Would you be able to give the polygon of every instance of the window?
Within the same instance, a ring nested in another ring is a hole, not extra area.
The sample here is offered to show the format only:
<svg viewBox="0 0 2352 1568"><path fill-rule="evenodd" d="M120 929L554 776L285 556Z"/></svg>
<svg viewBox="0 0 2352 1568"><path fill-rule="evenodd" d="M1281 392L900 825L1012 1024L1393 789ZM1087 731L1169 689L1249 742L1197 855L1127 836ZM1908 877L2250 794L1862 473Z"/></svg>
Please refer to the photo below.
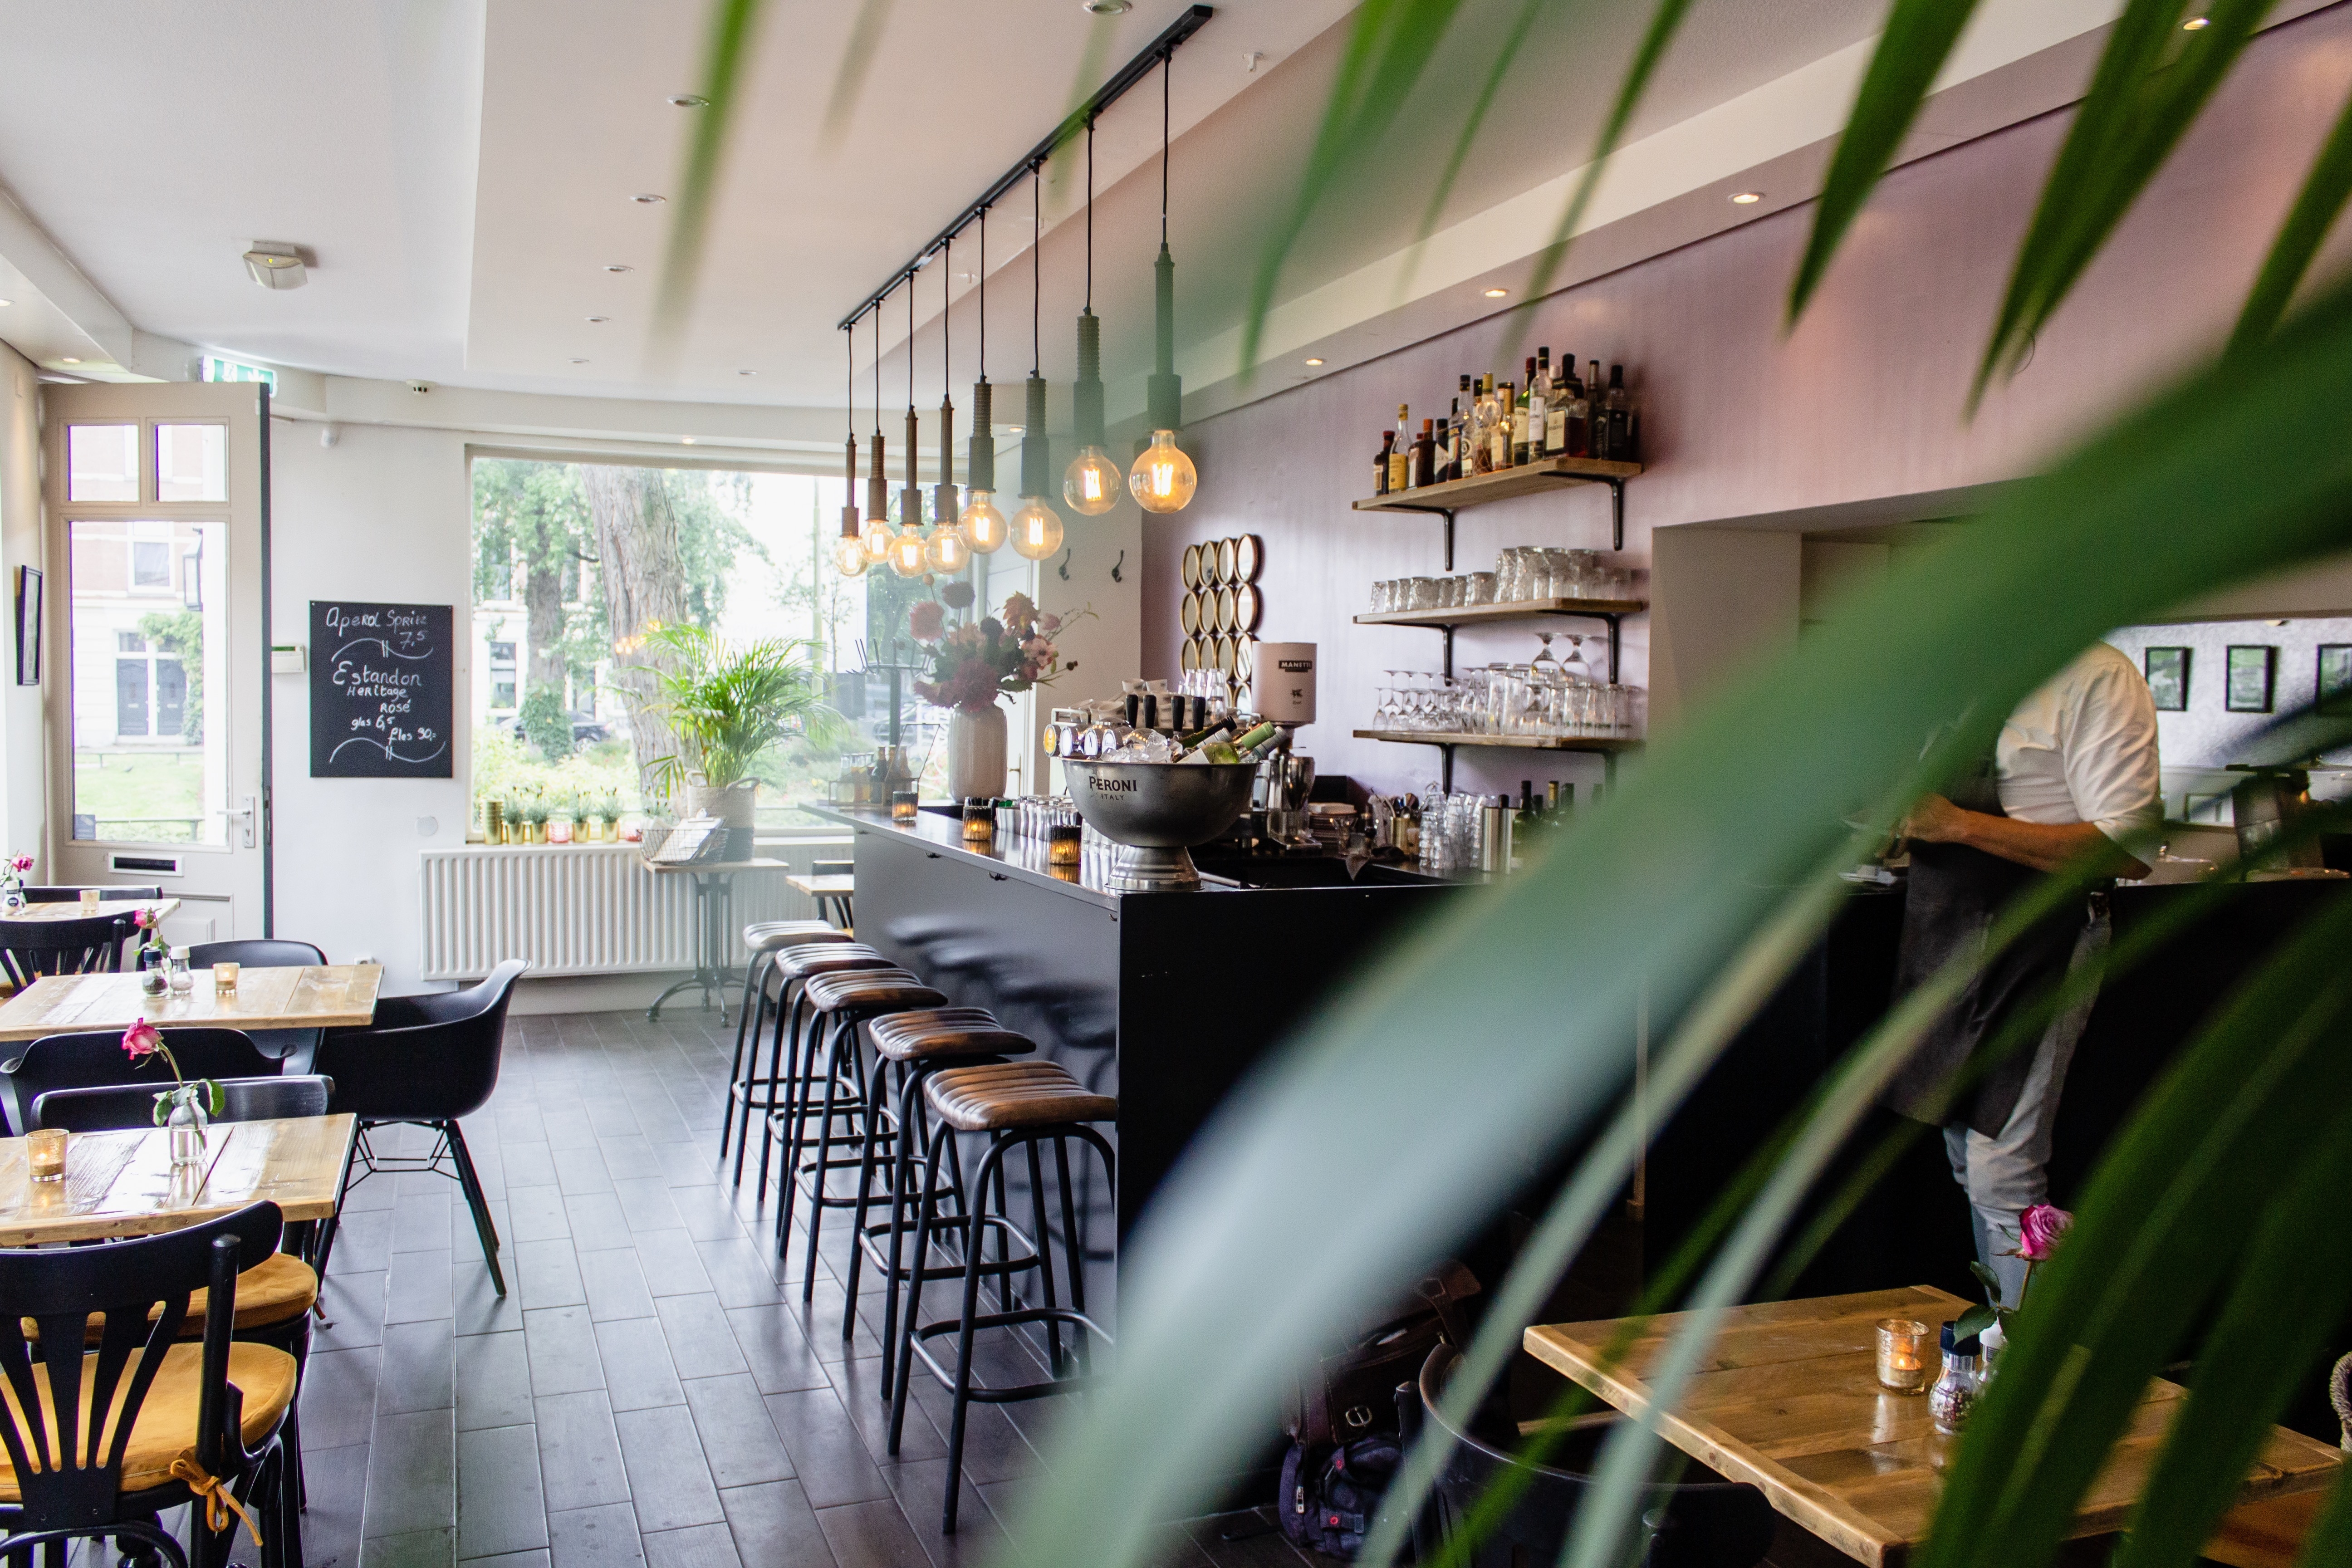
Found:
<svg viewBox="0 0 2352 1568"><path fill-rule="evenodd" d="M221 423L163 424L157 426L157 500L166 502L218 502L226 500L226 426Z"/></svg>
<svg viewBox="0 0 2352 1568"><path fill-rule="evenodd" d="M491 691L489 705L494 710L512 710L517 705L515 644L511 641L491 641L488 645L488 668Z"/></svg>
<svg viewBox="0 0 2352 1568"><path fill-rule="evenodd" d="M131 546L131 585L135 588L170 588L172 582L169 542L154 541L134 541Z"/></svg>
<svg viewBox="0 0 2352 1568"><path fill-rule="evenodd" d="M68 427L68 500L74 501L100 502L137 502L141 498L138 460L138 426L134 424L76 425Z"/></svg>
<svg viewBox="0 0 2352 1568"><path fill-rule="evenodd" d="M118 653L143 653L147 648L147 640L143 635L136 631L118 631L116 635Z"/></svg>

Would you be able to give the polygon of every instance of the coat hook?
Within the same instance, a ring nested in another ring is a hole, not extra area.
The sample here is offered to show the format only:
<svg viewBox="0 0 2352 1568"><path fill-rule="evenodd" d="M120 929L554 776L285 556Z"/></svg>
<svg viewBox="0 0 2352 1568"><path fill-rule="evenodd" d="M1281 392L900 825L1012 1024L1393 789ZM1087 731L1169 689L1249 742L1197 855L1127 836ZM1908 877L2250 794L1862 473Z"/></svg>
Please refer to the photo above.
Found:
<svg viewBox="0 0 2352 1568"><path fill-rule="evenodd" d="M1069 563L1074 552L1074 547L1066 548L1064 560L1056 566L1060 580L1066 581L1070 579Z"/></svg>
<svg viewBox="0 0 2352 1568"><path fill-rule="evenodd" d="M1110 572L1110 577L1114 583L1123 582L1122 569L1124 561L1124 550L1119 552L1118 559Z"/></svg>

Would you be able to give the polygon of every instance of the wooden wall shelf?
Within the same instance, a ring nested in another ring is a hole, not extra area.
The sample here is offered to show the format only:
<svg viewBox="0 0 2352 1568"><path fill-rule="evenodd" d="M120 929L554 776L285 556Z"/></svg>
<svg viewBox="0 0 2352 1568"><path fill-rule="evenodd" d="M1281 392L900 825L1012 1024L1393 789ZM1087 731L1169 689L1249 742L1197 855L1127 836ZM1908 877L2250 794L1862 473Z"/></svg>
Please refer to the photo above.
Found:
<svg viewBox="0 0 2352 1568"><path fill-rule="evenodd" d="M1454 517L1462 508L1528 495L1575 484L1598 483L1609 486L1612 499L1612 550L1623 549L1623 481L1644 471L1640 463L1561 457L1547 458L1503 470L1355 500L1352 509L1361 511L1412 512L1440 515L1445 520L1445 570L1453 570Z"/></svg>
<svg viewBox="0 0 2352 1568"><path fill-rule="evenodd" d="M1547 616L1583 617L1605 620L1648 610L1647 600L1607 600L1579 598L1552 598L1538 600L1467 605L1436 609L1357 615L1355 624L1445 627Z"/></svg>
<svg viewBox="0 0 2352 1568"><path fill-rule="evenodd" d="M1397 743L1432 745L1440 748L1443 757L1442 788L1452 791L1454 751L1461 747L1599 754L1602 757L1606 778L1613 786L1618 756L1642 749L1643 742L1640 739L1567 736L1562 737L1359 729L1352 731L1354 738Z"/></svg>

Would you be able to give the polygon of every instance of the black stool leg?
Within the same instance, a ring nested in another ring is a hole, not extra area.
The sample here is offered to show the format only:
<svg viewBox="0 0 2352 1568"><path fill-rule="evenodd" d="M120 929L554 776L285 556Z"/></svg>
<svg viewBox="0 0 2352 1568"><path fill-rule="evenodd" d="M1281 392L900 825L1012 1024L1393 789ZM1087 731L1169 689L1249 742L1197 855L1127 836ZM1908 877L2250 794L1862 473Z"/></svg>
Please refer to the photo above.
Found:
<svg viewBox="0 0 2352 1568"><path fill-rule="evenodd" d="M894 1458L899 1452L913 1353L914 1331L920 1321L920 1304L932 1223L932 1205L928 1200L919 1205L912 1266L909 1271L905 1316L898 1330L895 1373L893 1376L887 1454ZM943 1127L926 1165L924 1193L926 1197L938 1187L944 1151L952 1146L952 1132ZM886 1357L894 1354L892 1346L885 1344Z"/></svg>
<svg viewBox="0 0 2352 1568"><path fill-rule="evenodd" d="M508 1292L498 1256L500 1246L487 1203L487 1199L457 1121L453 1118L437 1124L448 1139L457 1165L460 1183L472 1215L486 1262L497 1294L503 1298Z"/></svg>
<svg viewBox="0 0 2352 1568"><path fill-rule="evenodd" d="M730 1107L730 1117L740 1114L740 1130L738 1137L732 1182L740 1189L760 1079L757 1071L758 1047L756 1032L751 1053L751 1068L742 1086L740 1107ZM784 995L780 993L769 1052L769 1100L772 1108L782 1086L777 1077L782 1047ZM768 1147L763 1135L758 1191L764 1199L768 1167ZM764 1010L764 990L761 997Z"/></svg>
<svg viewBox="0 0 2352 1568"><path fill-rule="evenodd" d="M918 1163L923 1155L920 1091L925 1074L919 1068L909 1067L902 1072L899 1116L893 1145L892 1206L882 1335L882 1395L886 1402L891 1398L896 1379L899 1285L906 1210ZM911 1200L928 1205L930 1193L928 1187Z"/></svg>
<svg viewBox="0 0 2352 1568"><path fill-rule="evenodd" d="M1023 1139L1031 1185L1031 1209L1039 1258L1039 1274L1044 1307L1051 1311L1058 1306L1050 1259L1049 1240L1042 1170L1036 1138ZM1049 1345L1049 1364L1055 1377L1062 1375L1064 1359L1059 1322L1048 1318L1045 1323Z"/></svg>
<svg viewBox="0 0 2352 1568"><path fill-rule="evenodd" d="M849 1269L845 1286L847 1308L843 1316L842 1338L846 1342L854 1337L856 1310L867 1219L872 1201L873 1178L880 1142L887 1136L896 1144L897 1130L885 1131L890 1121L887 1100L887 1064L878 1060L864 1098L862 1152L853 1220Z"/></svg>
<svg viewBox="0 0 2352 1568"><path fill-rule="evenodd" d="M828 1048L825 1057L825 1090L814 1162L803 1271L803 1301L812 1301L831 1152L841 1078L838 1068L845 1033L850 1037L849 1048L855 1050L855 1022L835 1016L829 1020ZM793 1172L787 1168L786 1181L793 1180ZM855 1311L854 1302L845 1304L846 1311Z"/></svg>
<svg viewBox="0 0 2352 1568"><path fill-rule="evenodd" d="M950 1536L955 1532L960 1495L961 1466L970 1401L971 1357L981 1282L981 1248L975 1245L968 1247L961 1297L941 1531ZM1001 1217L1003 1189L1002 1157L1013 1140L1007 1134L997 1134L974 1177L972 1226L983 1226L990 1178L993 1174ZM1042 1268L1051 1268L1044 1254L1048 1242L1042 1235L1037 1240ZM1000 1247L1010 1257L1008 1237ZM1005 1275L1009 1293L1009 1268Z"/></svg>
<svg viewBox="0 0 2352 1568"><path fill-rule="evenodd" d="M765 992L757 988L765 966L772 963L772 955L767 952L755 953L746 967L745 986L730 1077L730 1089L741 1083L749 1095L744 1071L747 1036L751 1042L751 1057L756 1061L759 1022L765 1022ZM730 1114L722 1119L722 1140L719 1156L723 1161L728 1152L736 1120L730 1106Z"/></svg>

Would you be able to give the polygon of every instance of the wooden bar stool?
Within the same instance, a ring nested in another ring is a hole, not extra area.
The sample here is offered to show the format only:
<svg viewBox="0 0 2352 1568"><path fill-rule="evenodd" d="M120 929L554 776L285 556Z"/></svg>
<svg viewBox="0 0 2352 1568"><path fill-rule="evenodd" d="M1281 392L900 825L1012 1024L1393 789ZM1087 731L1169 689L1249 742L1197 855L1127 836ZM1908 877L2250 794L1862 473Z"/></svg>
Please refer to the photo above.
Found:
<svg viewBox="0 0 2352 1568"><path fill-rule="evenodd" d="M848 942L848 933L835 929L822 919L749 922L742 928L741 938L751 955L746 967L743 1001L739 1015L738 1036L730 1071L730 1089L744 1074L747 1040L755 1043L765 1022L767 995L761 983L778 952L801 945ZM725 1159L735 1127L732 1114L722 1119L721 1159Z"/></svg>
<svg viewBox="0 0 2352 1568"><path fill-rule="evenodd" d="M740 1120L732 1182L740 1188L753 1111L771 1114L790 1109L802 1088L806 1070L802 1064L800 990L810 976L819 973L896 968L890 962L867 945L845 941L799 943L770 954L761 985L760 1008L772 1019L766 1074L758 1071L758 1039L754 1037L743 1073L730 1085L730 1121ZM768 1182L769 1147L763 1136L756 1191L764 1195Z"/></svg>
<svg viewBox="0 0 2352 1568"><path fill-rule="evenodd" d="M856 1300L861 1264L869 1257L885 1279L886 1302L881 1337L885 1351L880 1394L887 1401L895 1371L889 1348L896 1341L909 1199L917 1172L924 1166L931 1143L920 1097L923 1085L933 1073L951 1068L1000 1062L1035 1052L1034 1040L1003 1027L982 1008L947 1007L893 1014L872 1021L866 1027L878 1059L871 1083L853 1235L856 1243L845 1288L849 1300ZM961 1207L961 1163L950 1137L949 1182L913 1197L925 1205L952 1199ZM869 1222L875 1172L887 1149L888 1220ZM844 1316L844 1342L854 1335L855 1314ZM961 1216L934 1218L934 1225L961 1226ZM957 1269L934 1268L930 1278L949 1278Z"/></svg>
<svg viewBox="0 0 2352 1568"><path fill-rule="evenodd" d="M838 1141L845 1151L863 1135L869 1094L858 1025L887 1014L945 1006L947 998L904 970L886 969L812 974L803 984L800 1000L813 1013L798 1055L803 1065L824 1064L815 1074L788 1072L794 1102L781 1115L771 1113L770 1133L781 1131L786 1151L777 1222L778 1257L782 1258L789 1243L789 1228L801 1179L809 1179L810 1194L803 1299L813 1300L815 1265L824 1209L855 1207L855 1196L831 1194L826 1188L831 1172L858 1168L863 1160L833 1152ZM803 1161L810 1120L818 1124L814 1159ZM822 1107L813 1104L819 1080L824 1089ZM835 1124L848 1124L837 1140Z"/></svg>
<svg viewBox="0 0 2352 1568"><path fill-rule="evenodd" d="M1089 1091L1057 1064L1033 1061L951 1068L930 1073L923 1086L928 1109L944 1125L928 1157L924 1191L937 1187L953 1133L987 1133L990 1145L970 1177L965 1201L960 1315L929 1323L921 1321L921 1298L936 1205L919 1202L905 1321L899 1332L887 1451L898 1454L913 1361L917 1358L953 1393L941 1533L954 1533L969 1404L1015 1403L1086 1388L1088 1335L1111 1344L1111 1337L1086 1313L1083 1263L1074 1244L1062 1248L1069 1306L1058 1304L1038 1150L1046 1142L1054 1146L1063 1236L1075 1237L1075 1206L1067 1142L1074 1138L1094 1148L1115 1190L1115 1158L1109 1144L1089 1123L1115 1120L1118 1101ZM973 1336L982 1329L1022 1327L1030 1323L1046 1326L1052 1375L1047 1381L1002 1388L971 1385ZM990 1271L1008 1279L1011 1269L1034 1262L1043 1302L982 1314L978 1310L981 1279ZM1004 1210L999 1176L1004 1158L1016 1147L1027 1153L1033 1233L1024 1233ZM1005 1249L1015 1240L1027 1246L1028 1256L984 1263L982 1233L993 1231ZM953 1373L941 1365L923 1342L952 1331L958 1339ZM1077 1376L1065 1376L1061 1328L1074 1327ZM999 1194L994 1213L988 1208L992 1186Z"/></svg>

